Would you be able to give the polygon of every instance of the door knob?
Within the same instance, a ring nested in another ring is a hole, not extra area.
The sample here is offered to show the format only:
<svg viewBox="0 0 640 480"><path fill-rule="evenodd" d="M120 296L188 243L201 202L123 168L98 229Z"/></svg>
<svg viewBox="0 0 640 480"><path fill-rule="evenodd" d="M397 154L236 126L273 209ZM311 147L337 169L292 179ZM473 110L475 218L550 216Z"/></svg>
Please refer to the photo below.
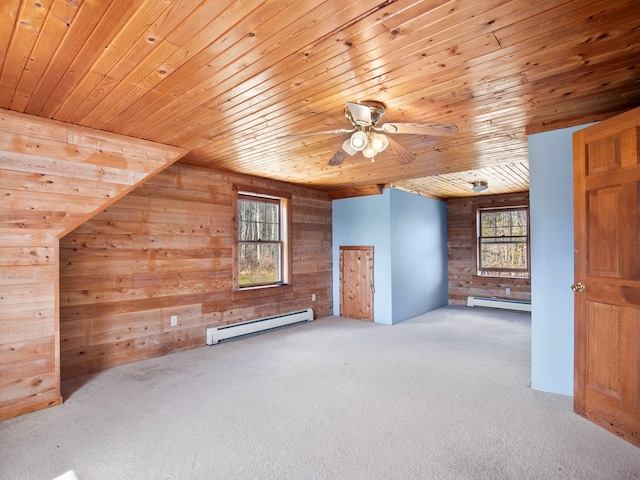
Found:
<svg viewBox="0 0 640 480"><path fill-rule="evenodd" d="M577 282L571 286L571 289L575 292L581 293L585 291L586 290L586 286L580 282Z"/></svg>

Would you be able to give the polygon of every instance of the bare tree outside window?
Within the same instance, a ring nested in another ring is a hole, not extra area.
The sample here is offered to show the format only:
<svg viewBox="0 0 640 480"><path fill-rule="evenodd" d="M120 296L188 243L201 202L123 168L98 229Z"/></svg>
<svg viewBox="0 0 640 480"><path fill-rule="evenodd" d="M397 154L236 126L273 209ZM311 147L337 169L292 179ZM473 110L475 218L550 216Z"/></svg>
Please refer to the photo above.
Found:
<svg viewBox="0 0 640 480"><path fill-rule="evenodd" d="M507 209L479 209L478 214L478 275L491 276L529 277L528 226L528 207L518 207Z"/></svg>
<svg viewBox="0 0 640 480"><path fill-rule="evenodd" d="M251 286L275 284L282 282L282 251L283 243L281 237L281 209L280 200L276 199L256 196L238 195L238 256L239 286Z"/></svg>

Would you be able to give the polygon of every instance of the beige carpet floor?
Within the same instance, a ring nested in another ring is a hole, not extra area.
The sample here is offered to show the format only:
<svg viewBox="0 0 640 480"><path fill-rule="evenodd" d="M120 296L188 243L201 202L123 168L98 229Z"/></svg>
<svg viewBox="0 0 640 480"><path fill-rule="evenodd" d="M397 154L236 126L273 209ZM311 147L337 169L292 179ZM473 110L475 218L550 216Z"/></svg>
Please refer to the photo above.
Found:
<svg viewBox="0 0 640 480"><path fill-rule="evenodd" d="M64 382L64 405L0 423L0 479L52 479L72 470L79 480L120 479L536 479L640 479L640 450L573 413L572 399L530 389L530 315L459 307L446 307L394 326L378 325L333 317L283 328L120 367Z"/></svg>

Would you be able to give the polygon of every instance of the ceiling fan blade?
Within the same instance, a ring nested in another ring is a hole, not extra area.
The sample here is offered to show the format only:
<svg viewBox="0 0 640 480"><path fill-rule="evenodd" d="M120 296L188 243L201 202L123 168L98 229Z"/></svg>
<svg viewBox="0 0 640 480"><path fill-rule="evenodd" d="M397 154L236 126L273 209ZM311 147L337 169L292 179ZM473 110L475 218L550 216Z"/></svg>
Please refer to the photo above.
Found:
<svg viewBox="0 0 640 480"><path fill-rule="evenodd" d="M399 163L404 164L408 164L414 161L416 157L416 155L410 152L391 138L388 138L389 144L386 151L393 155Z"/></svg>
<svg viewBox="0 0 640 480"><path fill-rule="evenodd" d="M351 129L340 129L321 131L290 134L289 134L276 137L276 139L299 137L318 135L333 134L344 134L353 133L357 130L355 128Z"/></svg>
<svg viewBox="0 0 640 480"><path fill-rule="evenodd" d="M341 148L340 147L332 157L329 162L330 167L331 166L336 166L341 165L346 158L349 154Z"/></svg>
<svg viewBox="0 0 640 480"><path fill-rule="evenodd" d="M368 126L372 124L372 120L371 109L369 106L351 102L347 102L347 107L353 119L357 125L364 126Z"/></svg>
<svg viewBox="0 0 640 480"><path fill-rule="evenodd" d="M458 132L458 128L455 124L441 123L386 123L382 125L380 129L387 133L408 134L438 136L455 136Z"/></svg>

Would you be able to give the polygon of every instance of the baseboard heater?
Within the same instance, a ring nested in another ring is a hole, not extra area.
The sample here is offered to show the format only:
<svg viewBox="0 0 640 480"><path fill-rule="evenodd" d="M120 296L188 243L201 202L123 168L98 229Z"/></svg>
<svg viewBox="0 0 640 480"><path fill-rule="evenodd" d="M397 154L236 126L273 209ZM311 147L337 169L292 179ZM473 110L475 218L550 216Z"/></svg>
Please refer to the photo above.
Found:
<svg viewBox="0 0 640 480"><path fill-rule="evenodd" d="M207 328L206 333L207 345L213 345L222 340L261 331L305 321L313 321L313 310L310 308L304 310L296 311L287 313L229 325Z"/></svg>
<svg viewBox="0 0 640 480"><path fill-rule="evenodd" d="M502 309L531 312L531 303L523 301L509 300L493 298L486 298L469 296L467 299L467 307L484 307Z"/></svg>

